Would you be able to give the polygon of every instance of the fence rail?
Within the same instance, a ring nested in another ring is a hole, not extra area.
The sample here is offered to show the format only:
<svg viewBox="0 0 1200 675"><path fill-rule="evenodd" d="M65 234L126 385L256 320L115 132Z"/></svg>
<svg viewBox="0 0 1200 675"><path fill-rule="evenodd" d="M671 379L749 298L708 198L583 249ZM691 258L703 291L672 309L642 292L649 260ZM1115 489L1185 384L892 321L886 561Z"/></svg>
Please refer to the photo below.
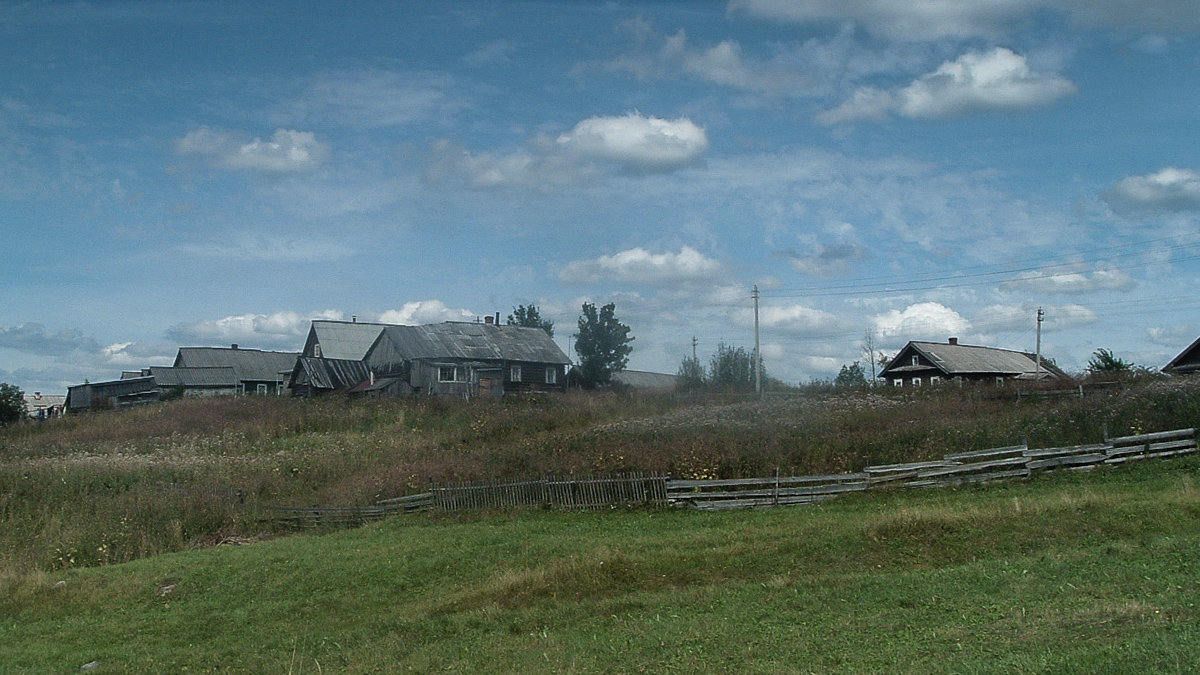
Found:
<svg viewBox="0 0 1200 675"><path fill-rule="evenodd" d="M540 479L461 483L431 486L429 492L382 500L365 507L261 507L262 516L303 527L362 524L392 514L434 509L445 511L516 508L597 509L629 504L685 506L703 510L720 510L813 503L831 499L843 494L874 489L930 488L1025 478L1035 472L1059 469L1078 471L1144 459L1170 457L1197 452L1195 428L1111 438L1102 443L1030 450L1025 444L944 455L942 460L870 466L862 472L832 475L703 480L675 479L658 473L632 473L592 476L544 477Z"/></svg>

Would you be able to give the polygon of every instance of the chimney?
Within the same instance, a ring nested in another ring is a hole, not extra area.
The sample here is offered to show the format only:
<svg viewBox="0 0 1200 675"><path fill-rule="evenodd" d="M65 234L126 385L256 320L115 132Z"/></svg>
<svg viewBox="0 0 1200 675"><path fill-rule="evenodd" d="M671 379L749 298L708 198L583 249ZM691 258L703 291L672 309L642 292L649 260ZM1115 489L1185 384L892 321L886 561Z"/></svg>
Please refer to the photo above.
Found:
<svg viewBox="0 0 1200 675"><path fill-rule="evenodd" d="M237 343L233 343L232 345L231 343L231 349L234 350L238 350L239 346Z"/></svg>
<svg viewBox="0 0 1200 675"><path fill-rule="evenodd" d="M500 312L497 311L495 314L495 322L494 322L497 326L500 325Z"/></svg>
<svg viewBox="0 0 1200 675"><path fill-rule="evenodd" d="M488 316L484 317L486 326L487 325L492 325L494 321L492 316Z"/></svg>
<svg viewBox="0 0 1200 675"><path fill-rule="evenodd" d="M948 344L951 345L958 345L958 338L956 337L949 337L948 340Z"/></svg>
<svg viewBox="0 0 1200 675"><path fill-rule="evenodd" d="M356 315L352 315L352 323L356 323L357 321L357 317Z"/></svg>

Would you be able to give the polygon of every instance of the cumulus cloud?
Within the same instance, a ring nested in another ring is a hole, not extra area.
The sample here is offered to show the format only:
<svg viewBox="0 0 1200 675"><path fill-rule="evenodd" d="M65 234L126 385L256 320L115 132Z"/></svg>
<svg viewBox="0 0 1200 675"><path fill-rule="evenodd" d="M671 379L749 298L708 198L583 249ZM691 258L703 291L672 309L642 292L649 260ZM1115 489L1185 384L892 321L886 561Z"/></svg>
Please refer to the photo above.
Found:
<svg viewBox="0 0 1200 675"><path fill-rule="evenodd" d="M924 302L910 305L902 310L893 310L872 316L870 322L876 333L882 338L901 338L905 340L942 340L950 336L961 335L971 328L970 322L953 310L937 302Z"/></svg>
<svg viewBox="0 0 1200 675"><path fill-rule="evenodd" d="M1103 194L1103 199L1115 212L1128 215L1200 211L1200 172L1190 169L1168 167L1149 175L1128 177L1121 180Z"/></svg>
<svg viewBox="0 0 1200 675"><path fill-rule="evenodd" d="M177 142L176 149L180 154L206 157L217 166L226 168L259 171L267 173L288 173L314 170L328 155L328 148L317 140L312 132L277 129L270 140L265 141L258 138L246 141L237 134L204 128L200 128L190 132Z"/></svg>
<svg viewBox="0 0 1200 675"><path fill-rule="evenodd" d="M1136 0L995 0L984 2L957 0L868 0L856 2L840 0L732 0L730 7L762 18L792 22L835 22L852 21L876 35L897 40L932 40L949 37L962 38L996 36L1006 29L1041 12L1059 13L1075 24L1121 30L1157 30L1166 32L1187 31L1200 25L1200 15L1195 10L1194 0L1159 0L1152 3Z"/></svg>
<svg viewBox="0 0 1200 675"><path fill-rule="evenodd" d="M842 105L819 115L817 120L825 125L855 120L880 120L890 111L906 117L922 119L939 118L976 112L1019 109L1048 104L1075 91L1075 84L1057 74L1032 71L1025 57L1001 46L986 52L970 52L953 61L944 62L935 72L922 76L903 89L891 92L868 88L861 89Z"/></svg>
<svg viewBox="0 0 1200 675"><path fill-rule="evenodd" d="M477 315L470 311L463 309L453 309L448 307L440 300L433 299L406 303L399 309L391 309L380 314L378 321L382 323L405 325L420 325L453 321L466 321L473 320Z"/></svg>
<svg viewBox="0 0 1200 675"><path fill-rule="evenodd" d="M0 348L12 349L20 352L42 356L61 356L74 352L95 353L100 350L100 345L92 338L85 335L79 329L66 329L58 331L48 331L44 325L37 323L24 323L10 327L0 327Z"/></svg>
<svg viewBox="0 0 1200 675"><path fill-rule="evenodd" d="M812 335L831 332L838 324L837 316L829 312L800 305L788 306L767 306L760 308L759 319L761 327L784 332L802 335Z"/></svg>
<svg viewBox="0 0 1200 675"><path fill-rule="evenodd" d="M594 260L573 261L567 264L559 275L560 280L570 283L589 283L604 280L637 283L665 283L703 279L710 279L721 272L722 267L719 262L685 245L678 253L652 253L641 247L625 250L610 256L606 255Z"/></svg>
<svg viewBox="0 0 1200 675"><path fill-rule="evenodd" d="M1122 271L1113 269L1100 269L1089 274L1082 272L1058 272L1042 271L1023 273L1019 278L1001 283L1001 290L1013 292L1056 293L1071 294L1113 290L1118 291L1130 290L1136 284L1131 277Z"/></svg>
<svg viewBox="0 0 1200 675"><path fill-rule="evenodd" d="M1036 327L1037 308L1025 305L1021 306L995 304L984 307L978 312L979 319L975 323L974 328L984 332L998 332L1002 331L1023 332ZM1099 320L1095 312L1090 308L1077 304L1058 305L1048 305L1043 307L1043 329L1047 331L1063 330L1093 324Z"/></svg>
<svg viewBox="0 0 1200 675"><path fill-rule="evenodd" d="M668 171L692 164L698 160L708 148L708 139L704 129L685 118L670 120L644 116L635 113L619 117L594 117L581 121L570 131L560 135L556 142L565 151L587 158L614 162L632 170Z"/></svg>
<svg viewBox="0 0 1200 675"><path fill-rule="evenodd" d="M178 324L167 330L167 337L186 346L238 344L250 348L280 348L298 351L313 319L343 320L343 313L335 310L325 310L306 314L289 311L281 311L270 314L250 313Z"/></svg>

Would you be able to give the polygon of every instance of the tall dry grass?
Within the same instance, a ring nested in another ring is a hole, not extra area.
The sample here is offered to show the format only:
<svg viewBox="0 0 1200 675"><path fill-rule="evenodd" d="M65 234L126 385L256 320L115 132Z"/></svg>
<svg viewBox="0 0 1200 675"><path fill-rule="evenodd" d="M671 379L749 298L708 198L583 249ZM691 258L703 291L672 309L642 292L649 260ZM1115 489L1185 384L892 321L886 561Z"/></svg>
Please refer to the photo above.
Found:
<svg viewBox="0 0 1200 675"><path fill-rule="evenodd" d="M988 388L905 390L821 390L757 399L708 399L591 394L467 401L422 398L375 401L329 397L312 400L248 397L173 401L126 411L87 414L0 430L0 569L45 569L110 563L237 538L273 536L276 525L254 517L254 505L351 506L425 490L431 482L641 470L692 478L765 476L775 471L795 475L857 471L868 465L937 458L946 453L1029 442L1034 448L1089 443L1111 436L1200 425L1200 387L1190 379L1146 383L1100 396L1016 400L1008 391Z"/></svg>

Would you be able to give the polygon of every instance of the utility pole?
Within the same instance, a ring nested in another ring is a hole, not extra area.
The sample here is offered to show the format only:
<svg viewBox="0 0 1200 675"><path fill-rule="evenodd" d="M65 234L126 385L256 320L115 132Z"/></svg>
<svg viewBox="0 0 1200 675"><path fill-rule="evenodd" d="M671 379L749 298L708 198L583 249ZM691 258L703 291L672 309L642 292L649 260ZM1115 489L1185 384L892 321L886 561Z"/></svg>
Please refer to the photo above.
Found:
<svg viewBox="0 0 1200 675"><path fill-rule="evenodd" d="M755 392L761 396L762 392L761 383L761 362L759 332L759 291L756 283L753 287L752 295L754 302L754 328L755 338L754 357L755 379Z"/></svg>
<svg viewBox="0 0 1200 675"><path fill-rule="evenodd" d="M1044 319L1044 310L1039 306L1036 316L1037 327L1036 336L1036 360L1035 381L1040 380L1041 372L1041 330Z"/></svg>
<svg viewBox="0 0 1200 675"><path fill-rule="evenodd" d="M698 340L696 336L693 336L692 340L693 354L693 361L697 361L697 350Z"/></svg>

